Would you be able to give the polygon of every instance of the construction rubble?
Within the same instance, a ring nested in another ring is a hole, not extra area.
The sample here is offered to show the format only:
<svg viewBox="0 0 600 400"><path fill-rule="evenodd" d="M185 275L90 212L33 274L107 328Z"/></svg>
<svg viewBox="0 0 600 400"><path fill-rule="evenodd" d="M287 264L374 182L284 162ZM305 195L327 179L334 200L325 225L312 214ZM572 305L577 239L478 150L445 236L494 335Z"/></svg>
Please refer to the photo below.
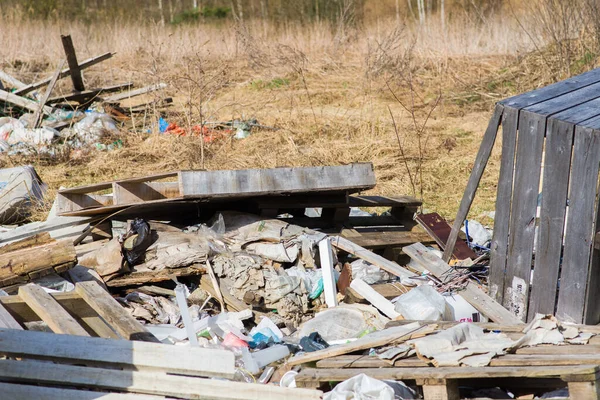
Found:
<svg viewBox="0 0 600 400"><path fill-rule="evenodd" d="M4 227L0 233L0 366L0 390L6 398L61 398L94 399L102 397L136 399L180 398L193 399L368 399L551 398L569 396L584 399L596 388L600 361L597 337L600 327L562 323L551 315L537 314L526 324L487 294L490 230L474 220L465 224L468 234L457 240L450 265L440 258L451 228L437 213L420 214L421 201L409 196L383 197L358 194L376 186L372 163L338 166L226 171L182 171L60 189L48 220ZM1 171L7 182L0 189L4 200L0 212L13 224L19 209L27 209L31 197L43 197L44 183L31 166ZM20 184L28 195L11 196Z"/></svg>

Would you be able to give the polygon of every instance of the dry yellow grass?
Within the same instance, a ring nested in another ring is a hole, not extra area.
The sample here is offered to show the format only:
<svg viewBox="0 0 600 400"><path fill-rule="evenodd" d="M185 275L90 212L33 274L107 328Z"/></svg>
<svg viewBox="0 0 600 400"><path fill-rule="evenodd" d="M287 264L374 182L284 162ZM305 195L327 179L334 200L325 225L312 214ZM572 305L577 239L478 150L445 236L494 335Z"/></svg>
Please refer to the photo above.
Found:
<svg viewBox="0 0 600 400"><path fill-rule="evenodd" d="M373 192L387 195L420 193L413 193L406 165L416 179L418 166L422 164L424 206L452 220L457 209L494 101L548 81L535 58L521 56L532 49L531 40L520 32L515 21L499 18L484 24L461 20L447 26L446 33L433 23L425 30L410 26L398 27L392 20L359 28L319 25L278 27L253 21L242 27L232 24L171 27L125 25L119 22L93 27L74 22L52 22L23 25L18 18L5 17L1 23L0 68L27 82L50 74L62 56L60 34L71 34L81 59L112 50L118 53L114 58L83 73L89 87L132 81L139 86L162 81L170 85L166 93L176 99L166 118L185 127L206 120L228 120L234 118L256 118L261 124L278 127L277 131L259 130L245 140L230 140L207 145L201 158L202 144L198 139L171 137L156 134L156 113L135 119L136 131L122 131L125 147L108 153L93 151L79 159L57 160L2 157L0 166L32 162L50 189L48 197L51 201L58 187L78 185L170 170L203 168L214 169L341 164L371 160L375 165L378 184ZM472 210L472 218L494 209L495 189L500 157L496 150L491 159ZM395 116L405 157L401 156L389 109ZM418 125L427 122L425 131L418 137L410 109ZM61 81L58 90L69 91L69 79ZM394 99L390 87L405 107ZM441 100L427 119L439 96Z"/></svg>

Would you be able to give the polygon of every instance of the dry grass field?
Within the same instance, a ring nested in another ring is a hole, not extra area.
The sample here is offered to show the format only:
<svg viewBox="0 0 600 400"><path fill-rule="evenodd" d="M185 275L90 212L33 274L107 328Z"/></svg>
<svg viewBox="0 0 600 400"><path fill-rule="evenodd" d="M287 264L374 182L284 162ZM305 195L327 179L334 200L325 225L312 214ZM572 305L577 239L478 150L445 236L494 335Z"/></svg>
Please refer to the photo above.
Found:
<svg viewBox="0 0 600 400"><path fill-rule="evenodd" d="M0 68L26 82L50 75L63 57L60 34L71 34L80 60L111 50L118 53L114 58L83 72L88 87L133 81L138 87L162 81L170 85L165 93L176 101L163 117L184 127L204 122L254 117L262 124L279 130L255 130L250 137L203 144L198 138L165 136L157 133L158 112L151 112L132 121L136 129L124 129L120 135L125 147L109 152L91 150L76 157L0 157L0 168L32 162L50 189L47 197L51 202L59 186L71 186L178 169L215 169L342 164L363 161L373 161L379 185L372 192L385 195L412 194L423 198L425 209L434 210L451 220L454 216L494 103L502 98L534 88L594 66L595 56L574 64L570 71L561 70L553 47L526 17L517 18L508 11L484 19L455 17L443 28L436 19L424 27L398 22L392 17L355 26L328 23L276 25L259 21L173 26L112 22L99 25L77 22L39 21L25 24L20 16L7 14L0 18ZM494 208L495 190L500 155L495 150L472 210L473 219ZM574 61L586 56L586 47L572 45ZM70 80L64 79L55 90L70 91Z"/></svg>

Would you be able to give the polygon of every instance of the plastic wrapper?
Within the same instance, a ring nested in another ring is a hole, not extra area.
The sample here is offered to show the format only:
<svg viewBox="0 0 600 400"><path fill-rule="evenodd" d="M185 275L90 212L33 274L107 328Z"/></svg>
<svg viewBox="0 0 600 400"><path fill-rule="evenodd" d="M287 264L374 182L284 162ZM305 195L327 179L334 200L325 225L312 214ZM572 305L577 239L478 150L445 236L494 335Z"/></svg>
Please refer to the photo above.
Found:
<svg viewBox="0 0 600 400"><path fill-rule="evenodd" d="M365 374L360 374L338 384L332 391L325 394L323 400L345 400L349 399L358 400L383 400L406 399L415 399L415 392L401 382L393 382L381 381L370 377Z"/></svg>
<svg viewBox="0 0 600 400"><path fill-rule="evenodd" d="M443 296L432 287L428 285L421 285L400 296L395 303L395 310L408 320L431 320L435 321L444 320L450 320L451 313Z"/></svg>
<svg viewBox="0 0 600 400"><path fill-rule="evenodd" d="M134 240L130 249L124 247L123 252L127 261L130 265L134 265L143 258L148 248L152 243L151 231L150 226L144 219L136 218L131 224L131 227L125 238L128 238L134 235L137 235Z"/></svg>
<svg viewBox="0 0 600 400"><path fill-rule="evenodd" d="M390 278L389 274L378 267L361 259L353 261L350 265L352 270L352 275L353 279L360 279L369 284L374 284L381 281L389 280Z"/></svg>

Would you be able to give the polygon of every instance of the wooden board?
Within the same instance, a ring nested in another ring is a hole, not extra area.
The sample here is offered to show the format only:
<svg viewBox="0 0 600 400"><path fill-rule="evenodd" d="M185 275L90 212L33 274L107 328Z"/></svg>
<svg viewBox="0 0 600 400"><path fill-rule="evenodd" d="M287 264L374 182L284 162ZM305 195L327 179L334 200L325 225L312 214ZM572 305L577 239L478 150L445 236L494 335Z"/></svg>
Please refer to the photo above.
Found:
<svg viewBox="0 0 600 400"><path fill-rule="evenodd" d="M389 300L393 299L407 292L411 289L399 283L385 283L383 284L375 284L371 285L371 289L372 288L385 298ZM345 294L344 302L349 304L354 303L363 303L367 301L352 288L348 287Z"/></svg>
<svg viewBox="0 0 600 400"><path fill-rule="evenodd" d="M85 336L89 336L88 334L66 310L62 308L54 298L44 291L43 287L33 284L27 284L19 288L19 295L34 312L39 315L42 320L47 323L51 330L56 333Z"/></svg>
<svg viewBox="0 0 600 400"><path fill-rule="evenodd" d="M395 229L392 227L384 227L377 229L378 228L366 229L356 228L352 230L344 229L341 231L341 235L349 240L356 245L368 249L378 249L390 247L400 247L412 244L417 242L433 244L434 240L426 232L417 232Z"/></svg>
<svg viewBox="0 0 600 400"><path fill-rule="evenodd" d="M149 93L166 88L168 84L162 83L152 85L134 90L129 90L122 93L116 94L105 98L104 101L110 103L115 103L127 99L141 95Z"/></svg>
<svg viewBox="0 0 600 400"><path fill-rule="evenodd" d="M23 330L0 329L0 353L6 356L45 360L49 359L67 362L75 362L80 365L105 366L110 365L130 369L159 371L197 376L218 377L232 379L235 373L234 362L234 354L226 350L191 347L185 347L138 341L119 340L80 336L64 335L59 335L52 333Z"/></svg>
<svg viewBox="0 0 600 400"><path fill-rule="evenodd" d="M190 399L239 400L249 399L256 400L317 400L321 398L322 392L314 390L288 388L270 385L253 384L231 381L226 381L185 376L178 376L155 373L103 369L66 365L54 365L49 369L47 363L31 361L26 362L9 360L0 360L0 377L5 380L29 383L39 383L55 385L71 385L81 388L121 391Z"/></svg>
<svg viewBox="0 0 600 400"><path fill-rule="evenodd" d="M542 102L524 108L524 110L541 115L546 116L564 111L575 107L586 102L600 97L600 81L574 91L568 92Z"/></svg>
<svg viewBox="0 0 600 400"><path fill-rule="evenodd" d="M6 309L1 303L0 306L0 328L16 329L20 329L21 331L23 328Z"/></svg>
<svg viewBox="0 0 600 400"><path fill-rule="evenodd" d="M518 124L518 111L512 108L507 107L504 111L502 122L502 148L500 170L498 183L493 234L490 251L489 294L494 299L502 305L504 295L504 286L508 247L508 240L512 195L517 132Z"/></svg>
<svg viewBox="0 0 600 400"><path fill-rule="evenodd" d="M529 288L532 265L536 212L541 169L542 150L544 141L545 127L545 118L525 111L520 111L515 167L515 173L511 215L510 221L508 253L504 288L503 305L521 320L526 321L529 293Z"/></svg>
<svg viewBox="0 0 600 400"><path fill-rule="evenodd" d="M54 400L58 399L65 400L96 400L101 398L103 400L152 400L165 399L161 396L133 394L112 393L83 390L69 389L17 384L0 382L0 388L3 398L10 399L19 399Z"/></svg>
<svg viewBox="0 0 600 400"><path fill-rule="evenodd" d="M465 190L444 251L443 260L447 262L451 258L460 229L468 214L482 176L492 151L497 135L504 107L498 104L495 107L494 113L490 120L479 149Z"/></svg>
<svg viewBox="0 0 600 400"><path fill-rule="evenodd" d="M416 275L396 263L386 259L356 244L349 240L339 236L330 238L333 246L339 249L371 263L392 274L401 278L409 278Z"/></svg>
<svg viewBox="0 0 600 400"><path fill-rule="evenodd" d="M331 357L380 346L393 343L400 343L409 339L414 335L431 330L431 326L421 326L417 323L398 327L389 328L367 335L353 342L336 346L332 346L328 348L293 357L287 360L286 364L292 366L320 360Z"/></svg>
<svg viewBox="0 0 600 400"><path fill-rule="evenodd" d="M17 106L31 111L36 112L39 106L38 102L25 98L20 96L15 93L8 92L0 89L0 101L12 104ZM52 111L52 108L47 106L42 107L42 111L45 115L49 115Z"/></svg>
<svg viewBox="0 0 600 400"><path fill-rule="evenodd" d="M81 91L85 90L83 79L80 68L78 63L74 46L70 35L61 35L61 39L63 47L68 63L70 76L73 84L74 90Z"/></svg>
<svg viewBox="0 0 600 400"><path fill-rule="evenodd" d="M62 61L59 66L57 70L53 76L44 94L41 98L37 109L34 114L33 119L32 126L34 129L39 127L41 124L41 118L43 111L48 99L56 84L58 79L58 76L63 65L64 65L64 61Z"/></svg>
<svg viewBox="0 0 600 400"><path fill-rule="evenodd" d="M534 278L529 305L528 320L532 320L536 313L555 314L556 295L560 263L562 250L564 223L566 208L574 128L571 124L549 118L546 140L541 209L539 219L539 228L534 268Z"/></svg>
<svg viewBox="0 0 600 400"><path fill-rule="evenodd" d="M514 315L492 299L473 282L469 282L465 290L461 291L460 295L475 308L484 315L496 323L518 325L521 321ZM424 268L431 272L435 276L441 279L452 268L442 260L430 252L425 246L420 243L403 248L403 251Z"/></svg>
<svg viewBox="0 0 600 400"><path fill-rule="evenodd" d="M427 214L417 214L415 219L419 224L436 242L442 250L446 248L446 243L450 235L451 228L446 221L437 213L431 213ZM459 260L470 259L474 260L477 256L474 251L469 248L467 244L462 240L457 240L452 254Z"/></svg>
<svg viewBox="0 0 600 400"><path fill-rule="evenodd" d="M586 290L588 279L588 268L590 261L594 224L595 206L600 158L600 136L589 128L576 127L574 141L573 157L570 184L569 206L565 238L562 269L560 279L560 286L556 316L562 321L578 323L582 323L585 307Z"/></svg>
<svg viewBox="0 0 600 400"><path fill-rule="evenodd" d="M80 282L75 284L75 290L81 297L88 304L111 326L124 338L130 340L138 340L152 342L159 342L159 340L152 334L138 321L133 317L113 298L95 282L90 281L86 282Z"/></svg>

